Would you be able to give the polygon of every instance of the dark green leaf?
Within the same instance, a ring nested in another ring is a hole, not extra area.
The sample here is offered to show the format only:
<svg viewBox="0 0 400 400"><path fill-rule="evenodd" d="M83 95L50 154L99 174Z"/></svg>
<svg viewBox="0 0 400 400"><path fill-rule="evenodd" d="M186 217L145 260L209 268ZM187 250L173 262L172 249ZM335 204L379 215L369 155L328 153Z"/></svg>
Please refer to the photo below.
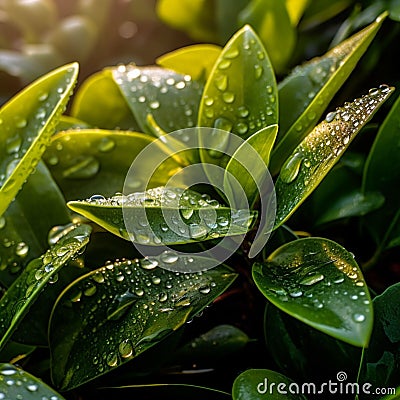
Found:
<svg viewBox="0 0 400 400"><path fill-rule="evenodd" d="M241 373L234 381L232 391L233 400L262 400L266 398L276 400L306 400L305 396L301 394L293 394L289 389L289 385L296 383L280 373L266 369L250 369Z"/></svg>
<svg viewBox="0 0 400 400"><path fill-rule="evenodd" d="M331 379L340 371L346 371L349 382L356 382L359 365L362 353L362 349L343 342L309 326L283 312L269 302L267 302L264 321L264 331L267 350L281 372L300 382L310 382L310 371L318 371L318 375L313 375L312 382L318 385Z"/></svg>
<svg viewBox="0 0 400 400"><path fill-rule="evenodd" d="M162 67L173 70L179 73L189 75L196 80L202 80L207 79L211 72L213 66L220 54L222 49L218 46L210 44L194 44L196 45L187 46L165 54L156 59L156 63Z"/></svg>
<svg viewBox="0 0 400 400"><path fill-rule="evenodd" d="M218 128L220 130L211 138L207 137L207 143L201 143L204 139L200 135L200 155L204 163L221 164L227 160L221 156L229 147L229 131L245 139L249 137L264 127L277 123L278 119L277 88L274 73L266 52L256 33L247 25L237 32L226 45L216 63L206 84L200 106L198 124L202 127ZM211 149L202 149L202 147L211 147Z"/></svg>
<svg viewBox="0 0 400 400"><path fill-rule="evenodd" d="M54 136L51 143L44 156L45 161L67 200L71 200L88 197L100 193L105 196L111 196L123 190L124 181L133 161L142 150L155 140L151 136L140 133L127 131L85 130L79 130L60 133ZM151 181L151 186L159 186L165 184L169 178L170 171L175 171L181 166L170 157L155 171ZM139 189L144 184L138 177L133 184L132 191ZM156 143L152 149L164 155L164 150ZM146 168L145 164L140 167Z"/></svg>
<svg viewBox="0 0 400 400"><path fill-rule="evenodd" d="M106 69L88 77L82 84L74 97L71 109L72 116L85 122L93 127L105 129L116 129L139 130L139 127L129 107L113 79L111 69Z"/></svg>
<svg viewBox="0 0 400 400"><path fill-rule="evenodd" d="M42 399L63 400L64 398L47 385L40 379L18 368L11 364L0 364L0 395L4 399L13 399L36 400Z"/></svg>
<svg viewBox="0 0 400 400"><path fill-rule="evenodd" d="M355 100L351 103L346 103L343 107L339 107L333 112L328 113L324 121L317 125L296 148L283 165L275 187L277 198L277 215L275 225L277 227L284 223L312 192L335 164L360 130L372 117L379 108L395 90L383 84L379 89L371 89L369 93Z"/></svg>
<svg viewBox="0 0 400 400"><path fill-rule="evenodd" d="M400 385L399 375L400 371L400 333L398 328L400 323L400 305L399 301L400 291L400 282L389 287L381 294L373 299L374 312L374 326L369 347L365 352L363 369L361 375L361 381L370 383L375 387L395 387ZM366 396L361 398L368 398Z"/></svg>
<svg viewBox="0 0 400 400"><path fill-rule="evenodd" d="M3 243L0 247L0 280L7 288L14 281L23 268L28 262L44 253L48 246L48 233L53 226L70 222L69 210L61 193L43 162L39 162L35 171L29 177L20 192L0 219L0 231Z"/></svg>
<svg viewBox="0 0 400 400"><path fill-rule="evenodd" d="M150 260L118 261L113 264L109 264L75 281L58 300L52 315L49 334L52 357L52 377L55 384L65 390L78 386L107 372L125 363L162 340L209 304L231 284L237 275L224 265L201 273L182 274L168 271L157 266L156 258ZM193 263L201 262L198 256L193 256Z"/></svg>
<svg viewBox="0 0 400 400"><path fill-rule="evenodd" d="M213 359L220 359L238 351L245 347L249 340L249 336L241 330L231 325L217 325L212 329L193 339L175 352L175 358L179 360L186 359L193 361L207 360L208 362Z"/></svg>
<svg viewBox="0 0 400 400"><path fill-rule="evenodd" d="M84 201L72 201L67 204L72 210L81 214L116 235L139 244L157 246L162 245L187 243L219 238L224 236L243 235L248 231L257 213L246 210L233 210L220 204L206 195L202 195L194 191L174 188L159 187L148 191L116 196L106 199L101 196L95 196Z"/></svg>
<svg viewBox="0 0 400 400"><path fill-rule="evenodd" d="M255 263L253 267L253 277L258 288L271 302L283 311L305 323L333 337L353 345L362 347L368 345L373 323L373 312L368 289L361 272L351 253L338 244L330 240L321 238L305 238L288 243L277 250L269 256L264 264Z"/></svg>
<svg viewBox="0 0 400 400"><path fill-rule="evenodd" d="M184 75L171 70L158 67L139 67L132 65L120 66L112 70L112 75L121 92L132 111L139 125L144 132L152 134L154 130L149 126L148 117L150 114L162 130L166 132L171 132L179 129L190 128L195 126L197 119L197 112L203 87L201 83L192 79L191 75Z"/></svg>
<svg viewBox="0 0 400 400"><path fill-rule="evenodd" d="M364 170L363 181L363 188L364 192L375 191L381 192L385 198L385 204L383 208L377 212L371 214L365 218L366 224L370 229L377 243L383 248L387 246L393 238L400 237L399 221L400 215L399 211L400 194L398 188L400 181L400 169L395 167L400 164L400 154L398 150L399 141L398 137L400 122L400 98L399 96L381 125L371 150L368 155Z"/></svg>
<svg viewBox="0 0 400 400"><path fill-rule="evenodd" d="M351 191L336 199L335 203L333 204L326 203L327 207L326 208L316 222L318 224L322 224L344 218L359 216L364 216L372 211L380 208L385 203L385 199L380 192L375 192L363 193L358 189Z"/></svg>
<svg viewBox="0 0 400 400"><path fill-rule="evenodd" d="M44 152L57 123L66 106L77 78L78 70L78 64L74 63L59 68L45 75L27 87L13 98L0 109L0 126L2 133L0 140L0 215L2 215L21 188L24 182L33 171Z"/></svg>
<svg viewBox="0 0 400 400"><path fill-rule="evenodd" d="M146 384L130 385L119 387L110 387L110 396L115 396L116 393L119 393L125 397L130 396L133 398L150 398L147 396L152 396L151 398L172 398L177 400L180 399L189 398L192 400L203 400L207 397L207 400L226 400L231 399L230 393L225 392L213 388L188 384L160 383L162 384ZM107 394L108 388L105 388Z"/></svg>
<svg viewBox="0 0 400 400"><path fill-rule="evenodd" d="M387 14L383 14L372 24L335 47L322 56L314 59L294 69L292 73L279 84L279 103L285 105L280 107L279 123L280 129L277 141L277 145L273 153L271 161L271 172L275 175L286 158L315 125L333 97L354 69L359 60L365 52L381 26Z"/></svg>
<svg viewBox="0 0 400 400"><path fill-rule="evenodd" d="M39 295L49 283L54 282L57 278L58 270L75 257L88 242L91 229L89 225L81 225L70 231L42 256L30 262L29 264L3 296L0 300L0 312L1 316L0 325L0 348L3 347Z"/></svg>

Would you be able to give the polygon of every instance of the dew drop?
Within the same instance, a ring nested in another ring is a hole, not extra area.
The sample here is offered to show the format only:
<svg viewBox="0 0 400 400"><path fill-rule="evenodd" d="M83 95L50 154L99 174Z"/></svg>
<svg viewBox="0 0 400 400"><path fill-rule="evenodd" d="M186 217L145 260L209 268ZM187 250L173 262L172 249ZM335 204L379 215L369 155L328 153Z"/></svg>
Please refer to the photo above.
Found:
<svg viewBox="0 0 400 400"><path fill-rule="evenodd" d="M43 92L43 93L39 95L38 100L41 102L45 101L45 99L46 101L48 97L48 93L47 92Z"/></svg>
<svg viewBox="0 0 400 400"><path fill-rule="evenodd" d="M151 109L155 110L159 108L160 107L160 103L157 101L153 101L149 103L151 104L149 105Z"/></svg>
<svg viewBox="0 0 400 400"><path fill-rule="evenodd" d="M233 47L228 49L227 49L224 54L224 57L228 59L234 59L238 57L240 53L238 48Z"/></svg>
<svg viewBox="0 0 400 400"><path fill-rule="evenodd" d="M329 123L333 121L337 114L336 111L332 111L334 112L330 112L326 115L325 120L325 121Z"/></svg>
<svg viewBox="0 0 400 400"><path fill-rule="evenodd" d="M356 322L360 323L365 321L365 315L359 313L355 313L353 316L353 320Z"/></svg>
<svg viewBox="0 0 400 400"><path fill-rule="evenodd" d="M146 270L151 270L157 267L158 266L158 262L155 260L151 260L147 258L144 258L140 263L141 267Z"/></svg>
<svg viewBox="0 0 400 400"><path fill-rule="evenodd" d="M245 135L248 130L249 129L247 124L242 122L238 122L235 127L235 131L240 135Z"/></svg>
<svg viewBox="0 0 400 400"><path fill-rule="evenodd" d="M191 218L194 212L194 210L193 209L189 209L183 208L185 209L180 209L180 212L183 218L187 220Z"/></svg>
<svg viewBox="0 0 400 400"><path fill-rule="evenodd" d="M8 139L6 143L6 149L8 154L18 153L20 149L22 144L22 140L20 136L21 135L17 135L13 137Z"/></svg>
<svg viewBox="0 0 400 400"><path fill-rule="evenodd" d="M256 79L260 79L260 77L261 77L263 73L263 67L257 64L254 67L255 73L255 77Z"/></svg>
<svg viewBox="0 0 400 400"><path fill-rule="evenodd" d="M164 263L168 264L172 264L178 261L178 256L176 253L169 251L165 251L161 254L160 258Z"/></svg>
<svg viewBox="0 0 400 400"><path fill-rule="evenodd" d="M133 354L133 348L130 340L128 338L120 343L118 348L119 350L120 355L124 358L128 358L132 356Z"/></svg>
<svg viewBox="0 0 400 400"><path fill-rule="evenodd" d="M235 94L232 92L230 92L226 91L228 92L223 93L222 98L225 103L230 104L234 102L235 100Z"/></svg>
<svg viewBox="0 0 400 400"><path fill-rule="evenodd" d="M84 292L83 292L85 296L89 297L93 296L96 292L97 291L97 287L95 285L91 285L86 288L85 288Z"/></svg>
<svg viewBox="0 0 400 400"><path fill-rule="evenodd" d="M21 257L25 257L28 253L29 251L29 247L25 242L21 242L17 244L15 252L17 256Z"/></svg>
<svg viewBox="0 0 400 400"><path fill-rule="evenodd" d="M303 154L299 152L296 152L296 153L289 157L282 167L280 174L280 177L284 183L290 183L295 180L299 173L301 164L303 160Z"/></svg>
<svg viewBox="0 0 400 400"><path fill-rule="evenodd" d="M113 353L111 353L107 355L106 361L108 365L108 366L113 367L117 366L118 362L118 358L117 354Z"/></svg>
<svg viewBox="0 0 400 400"><path fill-rule="evenodd" d="M111 151L115 148L115 141L109 138L105 137L101 139L98 146L98 150L103 153Z"/></svg>
<svg viewBox="0 0 400 400"><path fill-rule="evenodd" d="M38 389L38 385L34 384L28 384L26 387L26 389L30 392L36 392Z"/></svg>
<svg viewBox="0 0 400 400"><path fill-rule="evenodd" d="M207 228L204 226L203 226L196 224L191 224L189 227L189 233L190 237L194 239L198 239L206 236L208 232Z"/></svg>
<svg viewBox="0 0 400 400"><path fill-rule="evenodd" d="M214 83L217 89L223 92L224 91L227 89L228 85L228 77L225 75L217 75L215 78Z"/></svg>
<svg viewBox="0 0 400 400"><path fill-rule="evenodd" d="M309 286L313 285L318 282L322 281L324 279L324 275L322 274L318 274L310 276L304 278L299 282L300 284Z"/></svg>
<svg viewBox="0 0 400 400"><path fill-rule="evenodd" d="M64 178L71 179L82 179L91 178L95 176L98 172L100 168L100 163L96 158L92 156L88 156L75 161L75 164L65 170L64 170L62 174Z"/></svg>
<svg viewBox="0 0 400 400"><path fill-rule="evenodd" d="M206 294L210 293L211 289L211 287L207 285L206 286L202 286L198 289L200 293L205 294Z"/></svg>
<svg viewBox="0 0 400 400"><path fill-rule="evenodd" d="M248 117L249 113L249 111L245 106L242 106L238 107L237 111L237 115L240 117L244 118Z"/></svg>
<svg viewBox="0 0 400 400"><path fill-rule="evenodd" d="M158 300L161 302L164 302L168 300L168 295L165 293L160 293L159 296Z"/></svg>
<svg viewBox="0 0 400 400"><path fill-rule="evenodd" d="M212 106L214 103L214 99L210 97L205 97L204 102L206 106Z"/></svg>
<svg viewBox="0 0 400 400"><path fill-rule="evenodd" d="M300 290L292 290L294 291L290 291L289 294L291 297L296 298L301 297L303 294L304 293Z"/></svg>
<svg viewBox="0 0 400 400"><path fill-rule="evenodd" d="M224 70L228 69L231 65L231 61L227 60L221 60L218 65L218 69L223 70Z"/></svg>
<svg viewBox="0 0 400 400"><path fill-rule="evenodd" d="M27 120L23 118L19 119L18 119L16 123L16 127L19 128L23 128L27 126Z"/></svg>

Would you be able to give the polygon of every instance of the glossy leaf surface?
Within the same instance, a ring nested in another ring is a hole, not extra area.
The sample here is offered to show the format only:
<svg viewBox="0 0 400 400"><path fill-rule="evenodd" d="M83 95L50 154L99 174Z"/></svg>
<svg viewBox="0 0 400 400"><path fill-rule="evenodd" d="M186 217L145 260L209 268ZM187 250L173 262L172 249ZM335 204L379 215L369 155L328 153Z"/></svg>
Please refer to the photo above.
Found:
<svg viewBox="0 0 400 400"><path fill-rule="evenodd" d="M55 280L59 269L63 267L67 262L77 257L79 251L88 243L91 230L90 226L86 225L81 225L70 231L62 238L42 256L32 261L29 264L0 300L0 348L4 345L23 318L29 310L33 303L48 284Z"/></svg>
<svg viewBox="0 0 400 400"><path fill-rule="evenodd" d="M223 156L223 152L229 149L229 131L245 139L264 127L278 123L278 108L276 83L274 73L266 52L259 38L250 26L246 25L235 34L226 45L215 64L204 89L199 111L198 126L216 128L221 130L203 144L200 136L200 153L202 161L215 164L221 164L226 160ZM210 149L202 148L202 144L210 148Z"/></svg>
<svg viewBox="0 0 400 400"><path fill-rule="evenodd" d="M369 93L327 114L325 120L315 127L313 131L301 142L287 159L282 167L275 186L277 197L277 216L275 227L283 224L313 191L339 159L342 154L348 147L361 128L371 119L374 114L395 89L383 84L379 89L371 89Z"/></svg>
<svg viewBox="0 0 400 400"><path fill-rule="evenodd" d="M285 105L280 108L279 123L280 129L277 141L277 145L274 150L271 162L271 174L277 174L285 159L316 124L329 103L354 69L356 65L367 49L385 20L386 14L382 14L375 22L333 48L321 57L317 57L295 68L290 75L279 83L279 103Z"/></svg>
<svg viewBox="0 0 400 400"><path fill-rule="evenodd" d="M0 127L1 131L0 142L0 215L2 215L21 188L24 182L37 165L49 142L59 118L64 111L76 81L78 72L78 64L74 63L59 68L38 79L15 96L0 109Z"/></svg>
<svg viewBox="0 0 400 400"><path fill-rule="evenodd" d="M157 266L164 261L162 255L158 262L154 259L116 261L96 270L72 283L59 298L52 315L49 334L52 357L52 377L56 386L66 390L80 385L120 366L156 344L182 325L209 304L229 286L237 275L227 267L220 266L206 272L182 274L168 271ZM193 262L197 263L197 257L193 255Z"/></svg>
<svg viewBox="0 0 400 400"><path fill-rule="evenodd" d="M348 251L338 244L327 239L311 237L297 240L285 244L269 256L265 263L255 263L253 267L253 277L257 286L267 299L283 311L305 323L325 333L355 346L364 346L368 345L373 323L373 310L368 290L361 271L353 257Z"/></svg>
<svg viewBox="0 0 400 400"><path fill-rule="evenodd" d="M67 204L72 210L83 215L116 235L139 244L158 246L164 244L177 244L195 242L211 239L215 239L224 236L241 235L246 233L254 221L256 213L245 210L233 210L220 204L215 200L206 195L202 195L194 191L175 188L158 187L147 191L112 197L108 199L101 196L95 196L85 201L72 201Z"/></svg>

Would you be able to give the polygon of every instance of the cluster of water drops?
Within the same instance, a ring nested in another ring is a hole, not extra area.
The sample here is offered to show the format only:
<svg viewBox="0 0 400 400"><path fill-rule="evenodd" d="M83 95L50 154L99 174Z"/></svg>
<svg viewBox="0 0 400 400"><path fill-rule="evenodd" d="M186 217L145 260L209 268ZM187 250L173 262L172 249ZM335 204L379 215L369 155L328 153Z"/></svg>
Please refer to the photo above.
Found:
<svg viewBox="0 0 400 400"><path fill-rule="evenodd" d="M142 68L130 63L129 65L121 65L112 71L115 82L120 86L128 100L137 111L139 115L149 115L159 110L163 111L168 119L164 121L165 117L160 122L162 129L166 131L192 127L196 124L197 116L197 108L203 87L200 83L192 79L191 75L184 75L162 68ZM176 112L175 110L179 110L175 118L171 118L170 114Z"/></svg>
<svg viewBox="0 0 400 400"><path fill-rule="evenodd" d="M361 274L351 255L347 257L330 247L323 245L321 251L310 251L303 254L299 253L279 264L270 261L266 267L260 267L263 274L267 279L270 294L281 302L299 301L303 305L314 310L327 308L334 311L341 317L350 313L353 321L358 323L365 321L369 312L370 298Z"/></svg>
<svg viewBox="0 0 400 400"><path fill-rule="evenodd" d="M129 260L124 259L106 263L104 267L100 268L84 279L77 282L65 295L64 303L68 310L72 306L75 311L85 323L86 329L81 332L83 341L91 341L91 344L99 342L99 349L107 348L106 352L93 356L93 363L100 373L116 366L140 353L176 328L181 318L187 319L187 311L181 311L207 303L207 297L217 285L210 275L201 272L181 274L160 268L162 263L172 264L178 262L195 263L196 259L185 256L186 260L178 260L184 256L165 251L159 257ZM169 319L168 315L174 311L178 317ZM110 328L114 334L110 336ZM162 328L155 329L158 325Z"/></svg>
<svg viewBox="0 0 400 400"><path fill-rule="evenodd" d="M2 233L0 241L0 270L2 271L6 269L12 274L16 274L19 273L29 257L30 248L29 245L18 237L10 236L5 233ZM3 215L4 216L0 216L0 233L7 232L7 217Z"/></svg>
<svg viewBox="0 0 400 400"><path fill-rule="evenodd" d="M20 180L18 176L11 177L18 164L19 167L19 175L24 178L32 173L41 156L44 152L50 140L50 134L53 130L55 124L54 119L48 120L52 113L55 104L64 96L71 79L67 78L64 85L55 88L49 91L35 89L39 92L36 103L32 103L30 114L24 115L14 115L13 110L5 108L3 117L0 118L0 129L6 133L5 150L0 163L0 171L5 171L0 173L0 188L7 182L7 187L3 189L7 192L13 188ZM29 160L24 163L20 164L21 160L25 157L33 143L35 147L34 154L32 153ZM65 110L61 106L55 113L59 115ZM43 129L47 129L45 134L38 135L43 132ZM72 68L67 71L72 73Z"/></svg>
<svg viewBox="0 0 400 400"><path fill-rule="evenodd" d="M215 68L202 100L202 107L201 124L219 129L214 138L210 137L210 146L209 155L213 158L221 158L229 143L229 131L245 138L273 122L276 115L276 94L271 84L269 75L265 73L265 66L266 56L265 52L254 39L245 39L242 44L234 43L228 44ZM253 98L259 90L262 90L262 99L258 100L261 106L248 108L246 97ZM251 60L253 70L247 76L239 77L247 67L246 59ZM246 90L250 93L242 93L242 88L238 84L237 79L245 81Z"/></svg>
<svg viewBox="0 0 400 400"><path fill-rule="evenodd" d="M255 215L246 210L232 210L222 207L219 202L212 198L207 194L200 194L189 189L175 188L167 188L163 186L142 192L138 192L126 195L120 193L110 198L106 198L101 195L93 195L84 202L96 206L123 207L124 212L123 219L120 213L115 215L113 222L119 229L119 234L126 239L144 245L159 245L163 242L163 238L168 237L168 241L175 243L181 241L217 238L228 233L237 234L245 233L253 221ZM148 221L146 211L152 208L160 208L160 213L157 217L161 222Z"/></svg>
<svg viewBox="0 0 400 400"><path fill-rule="evenodd" d="M0 400L14 399L23 400L32 398L32 395L41 395L40 400L60 400L60 397L54 394L50 394L50 390L41 386L23 371L10 364L3 364L0 370L0 384L2 388L0 391Z"/></svg>
<svg viewBox="0 0 400 400"><path fill-rule="evenodd" d="M304 193L311 190L308 186L316 185L343 153L355 136L368 121L379 107L388 97L395 90L387 85L382 85L377 88L370 89L368 94L356 99L352 103L346 102L343 107L339 107L334 111L327 114L324 120L314 128L287 159L281 168L279 180L276 186L277 196L285 196L281 193L286 192L286 184L294 185L291 194L293 201L278 202L279 209L277 215L277 220L284 219L292 206L296 204Z"/></svg>

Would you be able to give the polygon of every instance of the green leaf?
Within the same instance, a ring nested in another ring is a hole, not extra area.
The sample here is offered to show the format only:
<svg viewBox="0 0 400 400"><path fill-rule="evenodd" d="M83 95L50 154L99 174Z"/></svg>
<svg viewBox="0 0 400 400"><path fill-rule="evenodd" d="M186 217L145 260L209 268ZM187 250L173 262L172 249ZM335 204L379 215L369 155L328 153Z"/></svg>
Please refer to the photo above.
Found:
<svg viewBox="0 0 400 400"><path fill-rule="evenodd" d="M161 20L169 25L173 28L185 31L190 37L197 41L208 42L216 42L217 38L216 30L214 25L213 4L210 0L202 0L193 2L192 0L161 0L157 2L156 9L157 15Z"/></svg>
<svg viewBox="0 0 400 400"><path fill-rule="evenodd" d="M375 387L394 387L399 385L400 359L400 336L398 328L400 321L399 303L400 289L400 282L389 287L381 294L375 297L373 301L374 311L374 328L372 333L369 347L365 351L360 381L362 382L369 382Z"/></svg>
<svg viewBox="0 0 400 400"><path fill-rule="evenodd" d="M116 235L139 244L158 246L166 244L181 244L202 241L226 236L241 235L246 233L255 219L256 213L245 210L235 210L222 206L215 200L191 190L176 188L159 187L142 192L116 196L106 199L101 196L95 196L84 201L72 201L67 204L72 210L81 214Z"/></svg>
<svg viewBox="0 0 400 400"><path fill-rule="evenodd" d="M275 124L262 129L251 136L237 149L231 158L226 167L224 179L224 188L227 193L231 192L233 185L232 177L236 179L240 186L244 191L250 205L254 205L260 194L260 186L267 172L267 168L269 161L270 153L274 143L279 126ZM255 150L261 158L256 157Z"/></svg>
<svg viewBox="0 0 400 400"><path fill-rule="evenodd" d="M385 205L382 209L366 217L365 221L376 241L382 248L386 247L393 239L400 236L400 231L398 222L392 223L392 221L399 221L400 216L399 209L400 194L397 188L400 181L400 170L394 167L400 164L400 156L397 150L399 141L398 137L400 122L400 97L398 97L384 121L381 125L372 147L370 151L364 168L363 181L363 189L364 193L371 191L378 191L382 193L385 198Z"/></svg>
<svg viewBox="0 0 400 400"><path fill-rule="evenodd" d="M203 273L176 273L157 267L156 258L152 259L118 261L107 265L77 280L65 290L55 306L50 323L49 333L52 362L52 378L55 385L63 390L71 389L112 370L147 350L184 324L208 305L232 283L236 276L228 267L220 266ZM193 263L202 262L194 255Z"/></svg>
<svg viewBox="0 0 400 400"><path fill-rule="evenodd" d="M373 192L363 193L358 189L345 193L345 194L336 199L335 204L324 203L328 206L326 208L316 222L318 224L322 224L340 219L359 216L363 216L381 207L384 203L385 199L380 192Z"/></svg>
<svg viewBox="0 0 400 400"><path fill-rule="evenodd" d="M373 311L368 290L361 272L351 253L338 244L330 240L321 238L305 238L288 243L277 250L269 256L265 263L255 263L253 267L253 278L258 288L272 303L283 311L305 323L327 334L352 345L362 347L368 345L373 323Z"/></svg>
<svg viewBox="0 0 400 400"><path fill-rule="evenodd" d="M288 158L282 167L275 186L277 198L277 214L275 227L279 226L286 221L313 191L339 159L342 154L348 147L361 128L371 119L374 114L395 89L382 84L379 89L371 89L369 93L327 114L325 120L315 127L313 131L307 135Z"/></svg>
<svg viewBox="0 0 400 400"><path fill-rule="evenodd" d="M271 173L275 176L285 159L316 124L333 97L349 76L362 56L366 51L382 24L387 14L382 14L376 21L329 51L321 57L315 58L301 66L295 68L292 73L279 84L279 103L285 106L280 108L279 123L280 129L277 140L277 145L274 150L271 161Z"/></svg>
<svg viewBox="0 0 400 400"><path fill-rule="evenodd" d="M47 74L34 82L14 97L0 109L0 127L1 131L0 140L0 214L1 216L21 188L24 182L33 171L45 150L57 122L65 108L77 78L78 70L78 64L74 63L59 68Z"/></svg>
<svg viewBox="0 0 400 400"><path fill-rule="evenodd" d="M241 25L246 24L250 24L257 33L265 46L270 58L276 74L282 74L285 70L292 54L296 43L296 32L292 23L286 7L286 0L252 0L244 10L240 13L238 18Z"/></svg>
<svg viewBox="0 0 400 400"><path fill-rule="evenodd" d="M120 393L125 398L151 398L167 398L180 399L185 398L189 398L192 400L203 400L207 397L207 400L226 400L231 399L231 394L220 390L208 387L190 384L172 383L162 383L148 384L127 385L119 387L110 387L110 396L115 396L116 393ZM103 389L106 394L108 388Z"/></svg>
<svg viewBox="0 0 400 400"><path fill-rule="evenodd" d="M156 59L156 63L161 67L173 70L181 74L188 74L195 80L202 80L207 79L211 72L213 66L221 52L221 47L210 44L196 44L194 45L186 46L165 54Z"/></svg>
<svg viewBox="0 0 400 400"><path fill-rule="evenodd" d="M214 10L216 30L217 30L219 39L219 43L226 43L235 32L236 29L241 25L238 20L238 16L243 9L249 2L249 0L237 0L233 2L230 0L215 0L214 3Z"/></svg>
<svg viewBox="0 0 400 400"><path fill-rule="evenodd" d="M20 192L0 219L0 231L3 243L0 247L0 280L7 288L15 279L28 262L44 253L48 247L48 232L56 225L70 223L70 214L60 191L43 162L39 162L35 171L28 178Z"/></svg>
<svg viewBox="0 0 400 400"><path fill-rule="evenodd" d="M3 399L22 399L26 400L51 399L63 400L64 399L61 395L57 393L40 379L17 367L11 364L4 364L0 364L0 393L4 396Z"/></svg>
<svg viewBox="0 0 400 400"><path fill-rule="evenodd" d="M193 363L194 359L197 362L204 360L210 362L210 360L221 359L239 351L244 348L249 341L249 338L246 333L232 325L223 324L216 326L187 343L175 352L175 359L180 360L189 360Z"/></svg>
<svg viewBox="0 0 400 400"><path fill-rule="evenodd" d="M95 194L101 193L105 196L111 196L122 191L126 176L134 160L143 149L154 141L153 137L141 133L126 131L112 131L91 129L89 130L81 129L59 133L53 137L51 144L44 155L44 159L57 183L60 187L66 199L70 200L89 197ZM175 171L181 166L170 157L155 171L150 182L152 186L159 186L165 184L169 178L170 171ZM133 184L132 191L139 188L144 184L138 177ZM153 150L164 154L164 149L155 144ZM146 164L140 166L146 169Z"/></svg>
<svg viewBox="0 0 400 400"><path fill-rule="evenodd" d="M71 116L83 121L87 123L93 127L105 129L114 129L116 128L130 130L139 130L139 126L134 117L129 107L113 79L111 69L105 69L88 77L79 88L73 100L71 108Z"/></svg>
<svg viewBox="0 0 400 400"><path fill-rule="evenodd" d="M0 313L2 316L0 323L0 349L5 344L29 310L32 305L39 295L45 288L48 283L55 280L59 269L76 256L88 242L91 229L89 225L82 225L69 232L42 256L32 261L28 265L18 278L6 292L0 300Z"/></svg>
<svg viewBox="0 0 400 400"><path fill-rule="evenodd" d="M222 153L229 148L229 137L228 132L232 132L245 140L264 127L277 123L278 119L277 88L274 73L267 54L259 38L250 26L246 25L235 34L226 45L216 63L206 84L200 105L198 126L216 128L227 132L218 131L212 138L208 138L206 143L202 143L203 136L200 136L200 155L203 163L210 163L220 165L227 161ZM206 145L212 149L201 149Z"/></svg>
<svg viewBox="0 0 400 400"><path fill-rule="evenodd" d="M318 371L318 382L326 382L340 371L346 371L349 382L356 382L361 356L363 349L345 343L307 325L285 313L272 304L267 302L264 318L264 330L266 346L268 353L281 372L300 382L310 382L310 371ZM319 346L316 352L316 342Z"/></svg>
<svg viewBox="0 0 400 400"><path fill-rule="evenodd" d="M166 132L170 132L181 129L194 127L197 120L197 112L203 87L201 83L195 80L189 75L184 75L168 69L157 67L139 67L132 65L122 66L112 69L112 76L133 113L140 127L144 132L152 134L153 131L148 122L148 115L151 115L162 130Z"/></svg>
<svg viewBox="0 0 400 400"><path fill-rule="evenodd" d="M232 389L232 394L233 400L262 400L266 398L274 400L306 400L305 396L301 394L294 394L289 390L289 386L293 387L296 383L284 375L268 369L248 369L240 374L234 381Z"/></svg>
<svg viewBox="0 0 400 400"><path fill-rule="evenodd" d="M87 129L91 128L91 126L85 122L80 120L76 118L65 115L62 115L58 123L56 128L56 132L64 131L68 130L77 129Z"/></svg>

